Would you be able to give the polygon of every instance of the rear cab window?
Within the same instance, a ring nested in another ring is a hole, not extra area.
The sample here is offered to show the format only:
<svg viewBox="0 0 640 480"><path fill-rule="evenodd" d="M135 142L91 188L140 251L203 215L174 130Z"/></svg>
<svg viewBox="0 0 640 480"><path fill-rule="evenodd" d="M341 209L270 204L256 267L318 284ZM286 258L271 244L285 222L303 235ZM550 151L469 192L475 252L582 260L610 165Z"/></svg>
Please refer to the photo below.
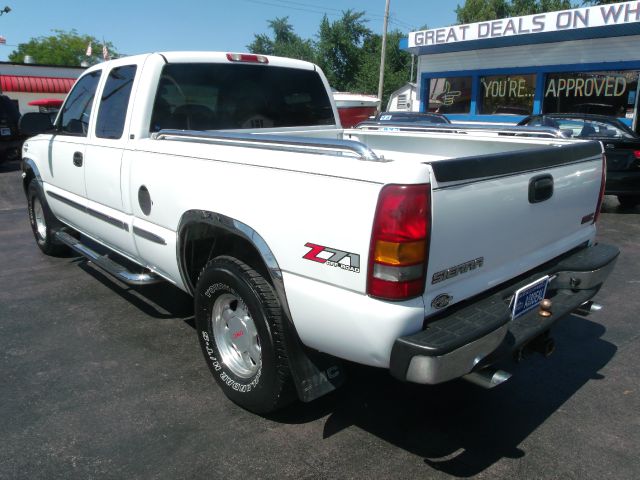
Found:
<svg viewBox="0 0 640 480"><path fill-rule="evenodd" d="M151 133L164 129L199 130L251 129L324 125L335 125L335 120L329 97L321 78L316 71L260 65L182 63L164 65L154 103L150 127Z"/></svg>

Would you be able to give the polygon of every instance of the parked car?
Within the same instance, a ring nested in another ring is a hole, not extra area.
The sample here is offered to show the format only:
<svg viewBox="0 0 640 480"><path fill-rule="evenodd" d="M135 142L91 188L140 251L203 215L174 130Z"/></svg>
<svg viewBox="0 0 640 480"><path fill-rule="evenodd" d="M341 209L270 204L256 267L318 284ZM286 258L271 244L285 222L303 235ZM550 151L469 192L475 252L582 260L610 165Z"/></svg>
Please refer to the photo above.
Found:
<svg viewBox="0 0 640 480"><path fill-rule="evenodd" d="M418 122L422 123L424 122L442 124L450 124L451 122L447 117L441 114L422 112L382 112L369 120L383 122L409 122L414 123Z"/></svg>
<svg viewBox="0 0 640 480"><path fill-rule="evenodd" d="M525 107L511 106L500 106L495 109L493 113L497 115L527 115L530 113L530 109Z"/></svg>
<svg viewBox="0 0 640 480"><path fill-rule="evenodd" d="M518 125L555 127L568 136L581 139L598 140L602 142L605 148L607 163L607 169L606 194L616 195L621 205L625 207L633 207L640 204L640 137L622 122L615 118L602 115L588 114L546 114L530 116L522 120Z"/></svg>
<svg viewBox="0 0 640 480"><path fill-rule="evenodd" d="M18 130L18 123L20 115L18 108L10 98L4 95L0 95L0 163L15 158L19 155L19 148L21 144L21 139Z"/></svg>
<svg viewBox="0 0 640 480"><path fill-rule="evenodd" d="M63 99L55 98L41 98L29 102L28 105L31 106L37 106L40 112L49 114L52 123L54 123L58 112L63 103Z"/></svg>

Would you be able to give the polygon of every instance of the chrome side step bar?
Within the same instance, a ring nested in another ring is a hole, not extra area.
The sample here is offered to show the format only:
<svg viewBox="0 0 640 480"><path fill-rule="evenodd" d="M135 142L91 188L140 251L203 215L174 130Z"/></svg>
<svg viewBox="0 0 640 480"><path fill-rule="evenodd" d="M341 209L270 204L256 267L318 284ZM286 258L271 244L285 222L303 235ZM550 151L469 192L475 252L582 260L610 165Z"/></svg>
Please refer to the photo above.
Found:
<svg viewBox="0 0 640 480"><path fill-rule="evenodd" d="M153 272L132 272L122 265L113 260L106 255L101 255L64 231L58 231L55 235L57 240L68 246L76 252L83 256L93 264L125 283L131 285L147 285L157 283L163 280Z"/></svg>

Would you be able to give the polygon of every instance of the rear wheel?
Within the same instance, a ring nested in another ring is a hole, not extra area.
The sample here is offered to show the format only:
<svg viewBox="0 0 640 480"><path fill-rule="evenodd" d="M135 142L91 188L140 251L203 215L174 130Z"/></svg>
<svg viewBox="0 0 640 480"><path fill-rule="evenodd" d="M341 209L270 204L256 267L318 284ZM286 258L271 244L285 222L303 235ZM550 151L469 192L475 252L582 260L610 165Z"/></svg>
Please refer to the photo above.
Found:
<svg viewBox="0 0 640 480"><path fill-rule="evenodd" d="M618 195L617 197L619 202L622 207L627 208L632 208L640 204L640 196L626 195Z"/></svg>
<svg viewBox="0 0 640 480"><path fill-rule="evenodd" d="M63 227L60 223L50 211L42 196L41 190L36 183L36 180L32 180L28 186L27 192L28 210L31 227L37 244L43 253L54 256L59 256L67 254L69 250L65 245L56 242L54 237L56 229Z"/></svg>
<svg viewBox="0 0 640 480"><path fill-rule="evenodd" d="M227 397L240 406L256 413L268 413L284 406L294 398L292 384L284 342L282 309L273 288L260 274L244 263L232 257L220 256L210 261L204 268L197 283L195 299L195 320L200 343L207 363L215 379Z"/></svg>

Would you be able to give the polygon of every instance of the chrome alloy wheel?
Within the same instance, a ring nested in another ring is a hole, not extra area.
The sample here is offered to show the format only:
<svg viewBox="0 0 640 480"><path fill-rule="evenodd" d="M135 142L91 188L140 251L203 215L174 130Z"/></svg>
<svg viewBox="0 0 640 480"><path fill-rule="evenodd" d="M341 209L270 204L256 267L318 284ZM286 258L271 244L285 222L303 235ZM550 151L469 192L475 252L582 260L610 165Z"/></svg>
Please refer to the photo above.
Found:
<svg viewBox="0 0 640 480"><path fill-rule="evenodd" d="M39 199L36 197L32 199L32 204L34 220L37 232L39 236L43 241L46 240L47 234L47 228L45 219L44 212L42 205Z"/></svg>
<svg viewBox="0 0 640 480"><path fill-rule="evenodd" d="M212 312L213 335L223 363L237 376L243 378L250 378L260 370L261 364L261 348L255 324L244 302L235 295L226 293L219 296L215 301Z"/></svg>

